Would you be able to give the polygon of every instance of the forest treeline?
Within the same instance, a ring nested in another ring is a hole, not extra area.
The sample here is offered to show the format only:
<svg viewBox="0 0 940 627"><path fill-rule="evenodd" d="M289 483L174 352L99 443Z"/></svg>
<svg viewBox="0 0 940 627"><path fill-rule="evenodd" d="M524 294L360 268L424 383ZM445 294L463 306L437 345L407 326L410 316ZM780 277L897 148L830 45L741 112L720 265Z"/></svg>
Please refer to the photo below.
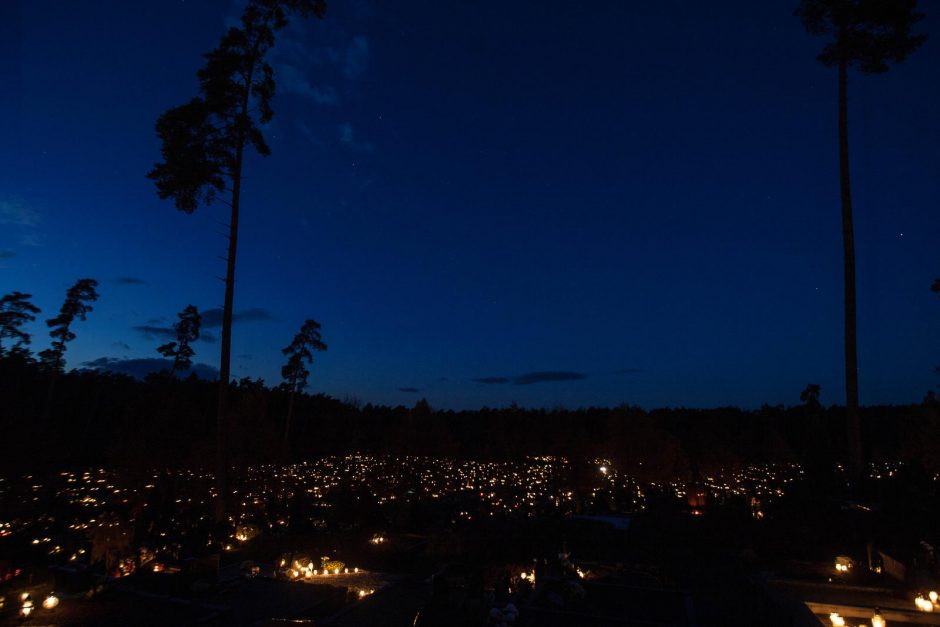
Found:
<svg viewBox="0 0 940 627"><path fill-rule="evenodd" d="M526 409L515 406L467 411L438 411L422 399L412 407L392 407L341 401L327 396L294 392L288 453L284 448L284 430L293 391L247 378L230 384L231 420L225 443L233 465L314 459L320 456L355 452L442 456L479 459L513 459L528 455L562 455L574 458L604 457L644 479L661 479L761 462L797 462L809 467L829 467L848 458L844 407L821 407L812 393L795 406L765 406L758 410L665 408L648 411L635 407L567 409ZM50 373L35 363L15 355L0 359L0 394L3 416L0 440L0 470L3 474L42 473L89 466L134 469L187 466L211 469L214 464L218 383L193 377L182 379L165 372L139 380L121 374L79 370L57 374L56 395L48 397ZM906 460L940 472L940 405L930 397L921 405L865 407L861 413L863 440L868 460Z"/></svg>

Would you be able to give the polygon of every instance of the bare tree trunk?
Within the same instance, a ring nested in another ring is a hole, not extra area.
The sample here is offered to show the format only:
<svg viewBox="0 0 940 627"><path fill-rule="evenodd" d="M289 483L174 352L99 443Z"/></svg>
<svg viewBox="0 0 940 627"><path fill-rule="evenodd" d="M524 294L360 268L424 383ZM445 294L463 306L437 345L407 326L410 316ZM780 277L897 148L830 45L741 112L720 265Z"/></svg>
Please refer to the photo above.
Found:
<svg viewBox="0 0 940 627"><path fill-rule="evenodd" d="M222 522L225 515L225 493L227 468L225 450L225 431L228 407L228 390L230 375L231 336L232 330L235 275L240 197L246 128L251 125L245 123L250 119L250 104L255 66L259 59L257 55L262 39L259 35L253 43L251 59L245 74L240 113L235 161L232 176L231 216L227 264L225 297L223 311L222 335L221 339L219 397L217 419L217 436L216 487L219 493L216 501L215 522ZM266 26L276 10L271 6L263 22Z"/></svg>
<svg viewBox="0 0 940 627"><path fill-rule="evenodd" d="M847 95L847 63L843 59L839 65L838 79L839 87L839 138L840 180L844 266L844 334L846 409L849 462L853 480L860 476L863 461L858 400L858 377L857 354L855 252L849 164Z"/></svg>
<svg viewBox="0 0 940 627"><path fill-rule="evenodd" d="M232 191L231 214L223 315L219 372L219 393L217 411L216 474L216 484L217 496L215 506L215 522L221 522L225 517L226 485L227 467L225 449L225 433L228 409L228 391L230 376L230 364L236 258L243 149L244 141L239 141L237 149Z"/></svg>

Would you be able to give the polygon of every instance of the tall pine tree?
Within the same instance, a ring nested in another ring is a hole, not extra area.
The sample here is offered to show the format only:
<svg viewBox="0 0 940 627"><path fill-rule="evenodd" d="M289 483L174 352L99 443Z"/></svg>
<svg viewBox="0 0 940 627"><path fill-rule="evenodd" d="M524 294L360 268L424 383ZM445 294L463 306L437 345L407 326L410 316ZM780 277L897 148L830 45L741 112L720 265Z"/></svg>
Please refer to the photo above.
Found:
<svg viewBox="0 0 940 627"><path fill-rule="evenodd" d="M41 310L30 302L32 295L15 291L0 298L0 357L16 356L28 359L31 356L27 347L31 342L31 336L21 328L25 323L36 320L36 316ZM5 348L3 344L5 339L15 340L10 348Z"/></svg>
<svg viewBox="0 0 940 627"><path fill-rule="evenodd" d="M66 298L57 317L45 321L51 329L50 334L52 340L51 347L39 353L40 361L44 368L53 373L63 372L65 364L64 355L68 343L75 339L76 335L70 328L77 317L81 322L86 320L87 313L91 312L93 308L89 303L96 301L99 297L96 290L98 283L95 279L86 278L79 280L67 290Z"/></svg>
<svg viewBox="0 0 940 627"><path fill-rule="evenodd" d="M856 476L860 471L863 461L859 412L856 315L856 273L854 231L849 162L848 123L848 69L854 67L864 74L886 73L890 63L900 63L923 43L927 35L911 33L912 28L924 16L916 12L917 0L802 0L795 12L809 33L829 36L830 40L816 58L825 65L838 68L838 109L840 186L844 273L844 356L848 445L851 465Z"/></svg>
<svg viewBox="0 0 940 627"><path fill-rule="evenodd" d="M178 314L179 321L174 328L178 340L160 346L156 349L160 354L167 358L173 359L172 372L189 370L192 366L192 358L196 352L190 345L200 338L201 316L194 305L189 305Z"/></svg>
<svg viewBox="0 0 940 627"><path fill-rule="evenodd" d="M275 91L274 71L265 57L275 43L275 33L286 26L293 15L324 17L326 0L249 0L241 19L241 26L228 29L218 47L205 55L206 65L197 73L200 84L199 95L182 105L166 110L156 123L163 161L155 165L148 177L154 180L159 197L174 200L177 209L189 213L220 198L230 207L229 240L227 254L219 369L220 375L217 416L217 488L216 519L223 519L225 504L225 471L224 434L228 408L228 388L231 370L231 341L239 217L246 147L264 156L271 154L260 127L273 119L272 101Z"/></svg>
<svg viewBox="0 0 940 627"><path fill-rule="evenodd" d="M305 365L313 362L313 351L327 351L327 345L322 341L320 331L321 325L312 319L307 319L288 347L282 349L282 353L288 356L288 361L282 368L283 387L290 392L288 408L283 437L283 446L286 453L289 449L289 435L294 403L295 394L300 392L306 387L309 373Z"/></svg>

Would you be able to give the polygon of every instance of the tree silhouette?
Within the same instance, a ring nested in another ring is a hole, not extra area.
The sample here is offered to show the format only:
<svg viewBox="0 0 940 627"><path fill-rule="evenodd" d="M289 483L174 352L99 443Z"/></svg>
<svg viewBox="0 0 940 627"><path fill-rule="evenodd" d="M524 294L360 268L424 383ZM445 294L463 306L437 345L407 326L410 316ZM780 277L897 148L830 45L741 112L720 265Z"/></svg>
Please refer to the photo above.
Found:
<svg viewBox="0 0 940 627"><path fill-rule="evenodd" d="M177 341L168 343L158 347L157 351L165 357L173 359L172 372L189 370L192 365L192 358L195 353L190 344L198 340L200 335L201 317L196 307L190 304L178 314L179 322L174 326L177 336Z"/></svg>
<svg viewBox="0 0 940 627"><path fill-rule="evenodd" d="M40 366L50 374L46 397L40 422L44 425L48 423L58 377L64 370L65 365L64 354L68 343L77 337L71 330L71 326L76 317L84 322L88 312L94 310L89 303L97 300L99 296L96 290L98 283L95 279L86 278L79 280L67 290L66 298L60 310L59 315L46 321L47 325L51 328L50 335L52 339L51 347L39 353Z"/></svg>
<svg viewBox="0 0 940 627"><path fill-rule="evenodd" d="M17 356L27 358L31 355L26 347L32 342L29 334L21 329L23 325L36 319L36 314L40 313L40 309L34 305L28 300L33 296L18 291L14 291L0 298L0 357ZM3 338L9 338L16 341L8 350L3 347Z"/></svg>
<svg viewBox="0 0 940 627"><path fill-rule="evenodd" d="M271 154L259 125L269 123L273 116L271 104L275 91L274 71L265 58L275 41L275 32L286 26L291 15L324 17L326 0L249 0L241 19L241 27L230 27L217 48L205 55L206 64L198 73L201 94L184 104L170 109L161 115L156 124L156 131L162 143L162 162L155 165L147 177L154 180L159 196L163 199L173 198L176 208L190 214L201 204L209 205L221 194L228 194L231 211L221 338L219 397L217 419L217 464L218 498L216 515L220 520L224 512L224 432L230 370L231 339L238 227L245 149L249 146L265 157Z"/></svg>
<svg viewBox="0 0 940 627"><path fill-rule="evenodd" d="M858 399L858 376L857 369L855 252L849 164L847 93L847 74L850 67L856 67L864 74L882 73L889 69L888 63L900 63L923 43L927 35L912 35L911 29L924 15L915 12L917 0L802 0L795 12L808 32L814 35L829 35L831 39L816 58L825 65L838 67L838 106L840 181L844 265L844 337L847 426L850 462L857 474L861 469L862 455Z"/></svg>
<svg viewBox="0 0 940 627"><path fill-rule="evenodd" d="M808 384L806 388L800 393L800 400L808 407L815 409L819 409L821 406L820 400L821 386L818 384Z"/></svg>
<svg viewBox="0 0 940 627"><path fill-rule="evenodd" d="M289 433L295 394L306 388L309 372L305 364L312 364L313 356L312 351L327 351L327 346L321 339L320 329L322 325L311 319L304 322L299 332L288 347L281 350L283 354L289 356L287 363L281 368L281 374L284 380L283 387L290 392L287 416L284 431L284 450L288 451Z"/></svg>
<svg viewBox="0 0 940 627"><path fill-rule="evenodd" d="M51 328L50 334L52 341L50 348L39 353L40 361L44 368L52 372L61 372L65 367L64 354L68 343L75 339L75 335L71 330L71 326L76 318L82 321L86 320L87 313L93 310L89 303L97 300L99 296L95 289L98 285L98 281L88 278L79 280L67 290L66 298L60 310L59 315L46 321L47 325Z"/></svg>

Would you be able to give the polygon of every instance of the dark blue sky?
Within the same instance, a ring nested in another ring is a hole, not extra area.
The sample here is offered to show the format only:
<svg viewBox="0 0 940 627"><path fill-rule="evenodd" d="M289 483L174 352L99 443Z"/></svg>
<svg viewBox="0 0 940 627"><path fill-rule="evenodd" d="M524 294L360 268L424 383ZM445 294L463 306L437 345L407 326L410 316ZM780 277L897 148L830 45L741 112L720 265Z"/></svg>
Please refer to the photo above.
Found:
<svg viewBox="0 0 940 627"><path fill-rule="evenodd" d="M808 36L792 13L795 2L371 2L334 0L324 22L293 25L281 35L273 57L279 83L275 121L266 131L274 156L248 160L238 264L233 372L278 382L283 348L308 316L320 321L329 350L312 367L310 390L371 402L412 404L423 395L436 407L595 405L700 406L794 403L807 382L821 383L824 403L842 402L842 265L837 169L835 73L814 61L822 40ZM159 198L145 175L160 154L153 126L159 113L196 95L195 72L238 8L228 0L165 2L6 0L0 10L0 292L31 291L45 318L55 315L66 288L79 276L99 279L101 298L67 353L70 368L102 358L157 358L158 334L188 302L205 310L221 306L224 239L215 233L227 210L220 203L187 216ZM865 404L918 401L938 380L940 300L928 287L940 273L940 151L939 16L935 10L920 27L934 36L916 55L884 76L850 78L850 117L857 232L861 401ZM216 366L219 343L199 343L196 360ZM45 327L36 321L34 348L47 345Z"/></svg>

